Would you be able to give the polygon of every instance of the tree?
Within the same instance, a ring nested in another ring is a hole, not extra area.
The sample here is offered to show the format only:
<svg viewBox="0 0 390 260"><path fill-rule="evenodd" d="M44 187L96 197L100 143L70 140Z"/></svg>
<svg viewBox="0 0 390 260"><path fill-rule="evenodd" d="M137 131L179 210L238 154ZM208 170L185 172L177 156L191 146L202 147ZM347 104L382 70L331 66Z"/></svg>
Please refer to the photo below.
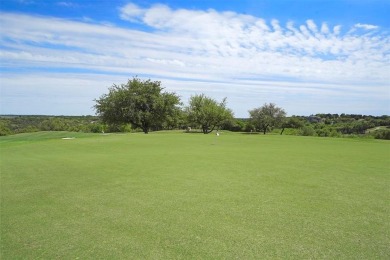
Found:
<svg viewBox="0 0 390 260"><path fill-rule="evenodd" d="M101 96L100 99L95 100L96 103L95 108L98 114L102 119L104 123L113 124L118 124L129 123L133 126L141 128L146 135L152 128L157 128L162 126L165 121L169 116L174 115L177 110L180 103L179 97L174 93L162 92L161 82L148 80L144 81L137 78L134 78L126 83L128 84L114 85L109 89L109 93Z"/></svg>
<svg viewBox="0 0 390 260"><path fill-rule="evenodd" d="M211 98L207 97L203 94L199 95L191 96L189 102L189 106L184 110L187 114L188 122L201 127L204 134L207 134L211 132L217 127L223 124L224 122L233 118L233 112L226 107L226 98L223 99L221 103L219 103L215 100Z"/></svg>
<svg viewBox="0 0 390 260"><path fill-rule="evenodd" d="M257 129L260 129L265 135L267 131L269 131L273 129L273 128L281 125L286 115L286 113L283 109L278 107L275 104L271 103L269 104L264 104L263 106L249 111L251 121Z"/></svg>
<svg viewBox="0 0 390 260"><path fill-rule="evenodd" d="M173 113L168 116L163 125L163 128L166 129L171 130L176 128L183 129L185 126L185 116L186 118L184 111L181 109L177 108Z"/></svg>
<svg viewBox="0 0 390 260"><path fill-rule="evenodd" d="M282 135L286 127L287 128L299 128L303 127L304 123L298 118L293 116L288 119L283 120L281 124L282 129L280 134Z"/></svg>

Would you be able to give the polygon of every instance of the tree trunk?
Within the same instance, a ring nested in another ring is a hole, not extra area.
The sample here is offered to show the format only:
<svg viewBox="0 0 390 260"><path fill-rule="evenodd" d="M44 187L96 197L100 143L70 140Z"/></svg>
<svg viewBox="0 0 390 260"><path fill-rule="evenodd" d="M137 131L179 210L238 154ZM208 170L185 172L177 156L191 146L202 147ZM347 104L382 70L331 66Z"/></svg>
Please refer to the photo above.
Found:
<svg viewBox="0 0 390 260"><path fill-rule="evenodd" d="M282 135L285 129L283 126L281 133L279 134Z"/></svg>
<svg viewBox="0 0 390 260"><path fill-rule="evenodd" d="M263 130L263 133L265 136L267 128L265 127Z"/></svg>
<svg viewBox="0 0 390 260"><path fill-rule="evenodd" d="M207 132L207 134L212 132L214 130L215 126L213 128Z"/></svg>

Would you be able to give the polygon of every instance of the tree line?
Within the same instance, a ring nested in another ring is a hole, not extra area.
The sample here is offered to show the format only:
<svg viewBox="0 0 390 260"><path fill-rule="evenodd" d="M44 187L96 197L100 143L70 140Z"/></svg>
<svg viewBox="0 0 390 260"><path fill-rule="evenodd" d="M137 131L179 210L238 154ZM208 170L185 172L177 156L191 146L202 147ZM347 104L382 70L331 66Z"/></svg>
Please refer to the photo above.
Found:
<svg viewBox="0 0 390 260"><path fill-rule="evenodd" d="M95 100L96 102L95 108L97 113L104 123L113 124L130 124L135 127L141 129L146 134L151 130L162 129L165 127L176 127L181 124L185 124L189 127L200 128L205 135L232 122L234 118L232 110L227 107L227 99L225 98L220 102L201 94L194 95L190 97L188 106L182 107L182 103L176 93L165 92L161 86L161 82L148 80L143 81L137 78L134 78L125 84L118 85L114 85L110 88L108 93ZM258 128L265 134L274 128L283 124L286 113L283 109L278 107L274 104L270 103L249 111L250 116L255 132Z"/></svg>
<svg viewBox="0 0 390 260"><path fill-rule="evenodd" d="M334 137L349 136L370 136L383 139L390 139L390 116L384 116L378 117L361 115L333 114L318 114L307 117L301 116L286 117L286 111L272 103L266 104L248 111L249 118L239 119L234 117L232 110L227 107L227 99L225 98L220 102L203 94L192 95L185 107L176 93L164 91L160 81L142 80L135 77L125 84L115 85L109 88L107 93L95 100L95 108L97 116L62 117L44 116L0 116L0 135L5 135L25 132L44 131L66 131L99 132L122 132L141 131L147 134L151 131L178 129L198 129L206 135L217 129L240 132L286 134L310 136Z"/></svg>
<svg viewBox="0 0 390 260"><path fill-rule="evenodd" d="M4 115L0 117L0 136L22 133L44 131L60 131L83 132L97 133L103 131L103 126L100 120L97 116L56 116L34 115ZM113 129L114 131L117 130L122 130L120 129Z"/></svg>

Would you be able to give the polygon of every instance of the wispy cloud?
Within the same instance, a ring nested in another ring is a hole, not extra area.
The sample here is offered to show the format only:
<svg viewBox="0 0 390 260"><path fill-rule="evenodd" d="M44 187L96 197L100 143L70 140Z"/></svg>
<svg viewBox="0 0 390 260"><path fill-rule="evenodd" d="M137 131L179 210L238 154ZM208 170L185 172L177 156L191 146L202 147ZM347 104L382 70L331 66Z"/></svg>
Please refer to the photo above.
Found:
<svg viewBox="0 0 390 260"><path fill-rule="evenodd" d="M136 5L132 3L130 3L120 8L120 15L121 19L127 20L133 22L139 21L138 19L143 16L146 11L147 10L143 9Z"/></svg>
<svg viewBox="0 0 390 260"><path fill-rule="evenodd" d="M358 23L354 25L356 26L354 27L358 28L362 28L368 30L378 29L379 27L375 25L365 24Z"/></svg>
<svg viewBox="0 0 390 260"><path fill-rule="evenodd" d="M357 24L352 28L345 28L341 25L308 20L303 24L296 24L292 21L282 25L277 19L268 21L258 17L231 12L220 12L213 10L172 9L168 6L159 4L144 8L131 3L118 9L120 18L129 22L129 27L109 26L54 18L10 13L1 13L0 20L2 30L0 58L3 66L9 69L28 68L55 68L64 70L87 69L96 73L106 74L109 79L121 78L125 75L143 75L168 82L170 88L176 89L185 96L198 92L210 93L215 96L231 94L235 103L231 102L232 107L242 117L247 110L264 102L275 101L290 107L293 113L301 112L292 107L292 100L327 99L328 105L339 96L351 96L354 100L367 98L362 104L384 103L389 94L390 48L390 39L387 32L379 30L373 25ZM143 29L129 29L135 23L149 28ZM253 102L240 103L240 98L245 97ZM254 99L260 100L256 105Z"/></svg>
<svg viewBox="0 0 390 260"><path fill-rule="evenodd" d="M72 2L68 2L62 1L63 2L58 2L57 5L65 7L75 7L78 5Z"/></svg>

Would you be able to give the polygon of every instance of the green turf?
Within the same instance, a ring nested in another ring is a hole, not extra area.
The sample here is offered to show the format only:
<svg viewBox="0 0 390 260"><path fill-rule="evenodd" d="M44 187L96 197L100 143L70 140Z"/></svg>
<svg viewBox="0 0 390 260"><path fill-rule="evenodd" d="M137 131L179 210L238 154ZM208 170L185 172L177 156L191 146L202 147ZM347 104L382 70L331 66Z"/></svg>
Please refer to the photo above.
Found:
<svg viewBox="0 0 390 260"><path fill-rule="evenodd" d="M1 259L51 259L55 258L78 259L126 258L131 259L255 259L271 258L352 259L390 259L390 164L390 142L378 140L339 139L270 135L259 135L222 133L221 136L172 132L165 133L93 135L63 132L26 134L0 138L1 158ZM63 140L62 137L77 137L71 140Z"/></svg>

